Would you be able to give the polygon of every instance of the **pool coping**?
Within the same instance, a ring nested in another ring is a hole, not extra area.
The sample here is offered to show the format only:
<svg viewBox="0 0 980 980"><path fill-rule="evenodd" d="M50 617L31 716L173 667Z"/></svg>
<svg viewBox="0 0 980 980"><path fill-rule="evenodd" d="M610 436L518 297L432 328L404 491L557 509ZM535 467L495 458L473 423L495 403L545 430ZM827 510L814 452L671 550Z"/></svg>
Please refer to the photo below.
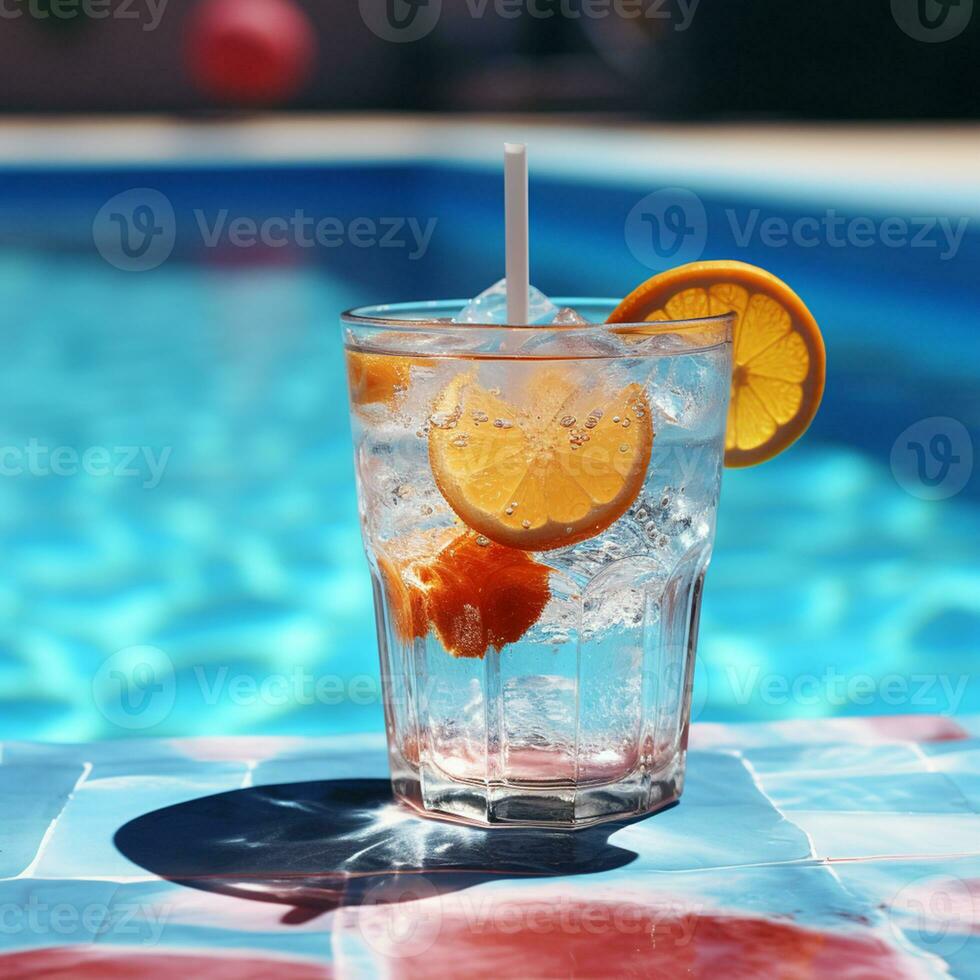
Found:
<svg viewBox="0 0 980 980"><path fill-rule="evenodd" d="M503 140L528 142L534 174L553 178L657 190L669 185L703 189L722 185L728 193L874 208L926 208L959 215L980 215L980 175L973 163L980 155L980 126L967 124L894 125L786 124L651 124L592 118L440 116L299 114L204 117L195 120L165 117L24 117L0 121L0 169L22 169L289 166L338 162L440 164L483 170L498 167Z"/></svg>

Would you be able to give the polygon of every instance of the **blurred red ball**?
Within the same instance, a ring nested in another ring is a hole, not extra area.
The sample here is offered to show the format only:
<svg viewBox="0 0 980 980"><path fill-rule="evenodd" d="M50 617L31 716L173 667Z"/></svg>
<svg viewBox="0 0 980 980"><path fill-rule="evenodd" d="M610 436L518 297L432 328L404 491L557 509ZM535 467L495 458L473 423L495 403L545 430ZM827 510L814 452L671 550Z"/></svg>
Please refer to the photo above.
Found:
<svg viewBox="0 0 980 980"><path fill-rule="evenodd" d="M241 104L271 104L285 100L296 94L311 72L316 51L314 29L306 14L291 0L203 0L190 17L186 28L185 49L188 70L195 84L206 96L220 101Z"/></svg>

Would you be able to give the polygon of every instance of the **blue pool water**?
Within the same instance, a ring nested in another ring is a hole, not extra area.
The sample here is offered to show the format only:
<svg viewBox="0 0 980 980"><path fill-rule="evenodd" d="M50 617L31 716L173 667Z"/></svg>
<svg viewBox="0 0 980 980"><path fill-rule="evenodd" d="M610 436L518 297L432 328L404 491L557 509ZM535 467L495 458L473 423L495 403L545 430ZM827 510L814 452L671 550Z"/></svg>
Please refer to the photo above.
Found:
<svg viewBox="0 0 980 980"><path fill-rule="evenodd" d="M475 294L502 274L499 175L476 168L374 165L309 169L7 171L0 189L0 450L0 737L72 740L139 734L326 733L381 728L371 596L357 528L337 312L358 303ZM913 423L938 417L957 419L977 442L980 420L976 375L980 351L975 276L980 258L980 232L969 228L954 258L927 249L739 244L726 212L796 218L823 206L693 186L707 212L706 257L737 257L772 268L806 297L828 339L829 381L823 408L804 442L763 468L727 473L703 616L695 711L702 720L770 719L804 715L980 711L980 683L970 676L980 644L980 480L972 471L960 492L943 500L923 499L896 481L890 461L895 440ZM534 280L550 294L622 295L651 273L628 250L623 223L644 189L542 177L534 183ZM335 247L207 245L200 220L292 215L297 208L316 219L409 216L437 223L424 257L347 240ZM93 247L92 223L105 201L134 186L159 191L174 207L176 238L172 256L151 272L120 272Z"/></svg>

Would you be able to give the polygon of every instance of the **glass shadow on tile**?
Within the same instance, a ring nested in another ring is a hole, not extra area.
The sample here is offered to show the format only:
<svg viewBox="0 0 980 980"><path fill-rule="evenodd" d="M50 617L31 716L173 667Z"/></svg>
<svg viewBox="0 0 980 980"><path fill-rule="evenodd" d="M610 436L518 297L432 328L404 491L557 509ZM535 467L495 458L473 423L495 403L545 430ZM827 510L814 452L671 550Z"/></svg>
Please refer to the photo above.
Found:
<svg viewBox="0 0 980 980"><path fill-rule="evenodd" d="M351 779L302 782L248 788L207 796L147 813L125 824L115 835L114 844L125 857L160 877L194 888L290 906L282 921L297 924L342 906L360 904L370 892L369 901L408 901L436 893L447 894L490 880L578 875L609 871L632 863L636 852L609 844L608 837L625 824L619 821L577 831L511 828L494 831L417 817L393 801L388 779Z"/></svg>

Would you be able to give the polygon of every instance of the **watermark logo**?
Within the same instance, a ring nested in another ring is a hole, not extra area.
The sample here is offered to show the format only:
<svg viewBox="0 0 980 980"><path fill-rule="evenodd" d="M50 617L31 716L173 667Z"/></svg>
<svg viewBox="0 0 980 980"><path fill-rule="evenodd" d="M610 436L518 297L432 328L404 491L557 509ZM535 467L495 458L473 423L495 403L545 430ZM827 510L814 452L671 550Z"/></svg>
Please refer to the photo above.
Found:
<svg viewBox="0 0 980 980"><path fill-rule="evenodd" d="M960 421L947 417L931 417L914 423L902 432L893 445L890 460L892 472L899 485L910 494L924 500L940 500L954 496L966 486L973 470L973 447L970 433Z"/></svg>
<svg viewBox="0 0 980 980"><path fill-rule="evenodd" d="M944 958L956 953L967 943L980 918L980 889L975 881L967 882L957 877L947 876L923 876L910 882L897 893L889 904L889 911L903 931L918 945Z"/></svg>
<svg viewBox="0 0 980 980"><path fill-rule="evenodd" d="M709 694L709 674L702 658L697 657L691 662L686 641L678 644L671 644L666 655L670 662L658 669L645 674L644 679L648 692L647 697L656 704L658 726L668 729L683 727L685 719L683 713L685 704L689 705L687 719L691 722L699 721L707 705Z"/></svg>
<svg viewBox="0 0 980 980"><path fill-rule="evenodd" d="M376 35L383 40L396 43L409 43L421 40L432 32L440 19L442 10L442 0L359 0L359 7L362 19L367 27Z"/></svg>
<svg viewBox="0 0 980 980"><path fill-rule="evenodd" d="M699 721L708 703L709 695L709 673L701 658L695 657L690 709L690 722Z"/></svg>
<svg viewBox="0 0 980 980"><path fill-rule="evenodd" d="M358 929L366 944L376 952L387 958L405 958L418 956L430 950L439 937L443 920L441 902L435 887L422 874L397 874L383 880L369 888L356 912Z"/></svg>
<svg viewBox="0 0 980 980"><path fill-rule="evenodd" d="M891 0L891 9L894 20L901 30L912 39L926 43L942 43L953 39L962 34L972 19L973 7L973 0Z"/></svg>
<svg viewBox="0 0 980 980"><path fill-rule="evenodd" d="M659 190L645 196L630 210L625 223L625 240L630 251L636 260L654 271L658 271L697 260L703 253L706 245L708 228L706 211L699 197L689 190L673 187Z"/></svg>
<svg viewBox="0 0 980 980"><path fill-rule="evenodd" d="M119 270L130 272L144 272L157 268L171 256L176 240L176 220L173 207L169 199L159 191L151 188L134 188L114 196L98 211L93 223L93 238L97 249L104 259Z"/></svg>
<svg viewBox="0 0 980 980"><path fill-rule="evenodd" d="M151 646L134 646L117 651L104 662L93 679L93 698L100 713L111 723L121 728L131 730L144 730L158 725L168 717L174 705L176 694L175 670L172 661L162 650Z"/></svg>

